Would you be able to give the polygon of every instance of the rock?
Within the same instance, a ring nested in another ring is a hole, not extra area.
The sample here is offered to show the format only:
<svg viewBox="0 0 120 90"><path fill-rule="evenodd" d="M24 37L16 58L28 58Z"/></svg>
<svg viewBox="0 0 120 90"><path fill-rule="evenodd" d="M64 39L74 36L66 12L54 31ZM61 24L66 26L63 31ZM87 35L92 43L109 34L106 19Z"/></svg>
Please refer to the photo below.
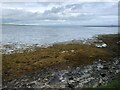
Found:
<svg viewBox="0 0 120 90"><path fill-rule="evenodd" d="M103 43L105 44L102 44L102 47L107 47L107 44Z"/></svg>
<svg viewBox="0 0 120 90"><path fill-rule="evenodd" d="M98 70L103 69L103 66L100 62L97 66L97 68Z"/></svg>
<svg viewBox="0 0 120 90"><path fill-rule="evenodd" d="M100 78L99 82L99 86L102 84L103 80Z"/></svg>
<svg viewBox="0 0 120 90"><path fill-rule="evenodd" d="M115 42L118 44L120 43L120 41L117 41L119 42Z"/></svg>
<svg viewBox="0 0 120 90"><path fill-rule="evenodd" d="M115 66L112 66L112 69L115 69Z"/></svg>
<svg viewBox="0 0 120 90"><path fill-rule="evenodd" d="M93 85L93 88L99 87L97 86L100 84L96 83Z"/></svg>
<svg viewBox="0 0 120 90"><path fill-rule="evenodd" d="M75 86L74 82L76 82L74 80L70 80L69 82L68 80L67 87L72 88L76 87Z"/></svg>
<svg viewBox="0 0 120 90"><path fill-rule="evenodd" d="M69 77L69 80L73 80L74 79L71 75L71 77Z"/></svg>
<svg viewBox="0 0 120 90"><path fill-rule="evenodd" d="M105 65L104 64L103 69L108 70L109 68L109 67Z"/></svg>
<svg viewBox="0 0 120 90"><path fill-rule="evenodd" d="M67 86L64 84L59 87L64 88Z"/></svg>
<svg viewBox="0 0 120 90"><path fill-rule="evenodd" d="M116 65L119 64L119 60L115 60L114 64Z"/></svg>
<svg viewBox="0 0 120 90"><path fill-rule="evenodd" d="M50 80L48 83L49 84L55 84L60 82L60 80L58 76L59 75L54 75Z"/></svg>
<svg viewBox="0 0 120 90"><path fill-rule="evenodd" d="M33 81L29 84L37 84L37 81Z"/></svg>
<svg viewBox="0 0 120 90"><path fill-rule="evenodd" d="M71 84L75 82L74 80L69 80L69 82L67 83Z"/></svg>
<svg viewBox="0 0 120 90"><path fill-rule="evenodd" d="M60 53L67 53L69 51L63 51Z"/></svg>
<svg viewBox="0 0 120 90"><path fill-rule="evenodd" d="M67 84L67 87L69 88L73 88L76 87L72 84Z"/></svg>
<svg viewBox="0 0 120 90"><path fill-rule="evenodd" d="M119 73L119 70L116 70L116 73Z"/></svg>
<svg viewBox="0 0 120 90"><path fill-rule="evenodd" d="M104 77L107 75L104 73L100 73L101 76Z"/></svg>
<svg viewBox="0 0 120 90"><path fill-rule="evenodd" d="M26 87L31 88L38 83L35 81L33 81L31 82L27 84L26 83Z"/></svg>
<svg viewBox="0 0 120 90"><path fill-rule="evenodd" d="M21 78L13 80L14 81L8 82L8 83L3 86L5 87L14 87L19 88L17 87L26 88L47 88L66 88L64 87L71 88L80 88L87 87L85 88L92 87L97 87L101 85L103 85L112 80L118 75L119 75L120 71L120 65L117 63L120 61L116 61L117 59L114 61L108 61L104 62L101 60L96 60L93 64L85 66L75 67L69 67L68 69L59 71L53 68L52 69L44 70L43 71L39 73L35 73L34 75L27 76L27 75Z"/></svg>
<svg viewBox="0 0 120 90"><path fill-rule="evenodd" d="M80 82L77 87L80 88L78 87L82 88L83 86L82 82L81 84Z"/></svg>

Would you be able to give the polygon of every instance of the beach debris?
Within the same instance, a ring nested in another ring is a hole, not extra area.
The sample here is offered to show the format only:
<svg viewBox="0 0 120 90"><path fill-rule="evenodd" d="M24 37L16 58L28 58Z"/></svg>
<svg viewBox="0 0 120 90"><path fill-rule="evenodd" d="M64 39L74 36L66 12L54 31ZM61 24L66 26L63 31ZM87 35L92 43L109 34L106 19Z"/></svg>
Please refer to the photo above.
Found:
<svg viewBox="0 0 120 90"><path fill-rule="evenodd" d="M63 51L60 53L67 53L69 51Z"/></svg>
<svg viewBox="0 0 120 90"><path fill-rule="evenodd" d="M74 52L74 50L71 50L71 52Z"/></svg>
<svg viewBox="0 0 120 90"><path fill-rule="evenodd" d="M107 44L103 43L98 43L94 45L99 48L103 48L107 47Z"/></svg>

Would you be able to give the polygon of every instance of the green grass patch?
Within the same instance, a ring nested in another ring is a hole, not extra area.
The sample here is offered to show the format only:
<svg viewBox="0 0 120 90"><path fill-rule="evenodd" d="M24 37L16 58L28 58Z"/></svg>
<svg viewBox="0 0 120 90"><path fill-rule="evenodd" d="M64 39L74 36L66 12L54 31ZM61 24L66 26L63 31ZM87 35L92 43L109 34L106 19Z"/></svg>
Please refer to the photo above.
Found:
<svg viewBox="0 0 120 90"><path fill-rule="evenodd" d="M105 86L101 86L98 88L116 88L120 89L120 77L119 77L114 80L110 82L106 85Z"/></svg>

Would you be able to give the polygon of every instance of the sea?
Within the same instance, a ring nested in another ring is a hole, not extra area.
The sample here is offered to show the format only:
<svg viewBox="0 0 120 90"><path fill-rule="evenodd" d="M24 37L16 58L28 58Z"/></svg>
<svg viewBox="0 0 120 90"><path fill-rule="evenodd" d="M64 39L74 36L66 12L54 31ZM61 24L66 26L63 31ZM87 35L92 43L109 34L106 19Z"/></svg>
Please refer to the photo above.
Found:
<svg viewBox="0 0 120 90"><path fill-rule="evenodd" d="M117 34L118 32L118 27L85 27L77 25L65 26L48 26L32 25L3 25L2 28L2 42L3 44L12 43L17 43L34 44L39 44L41 45L54 43L61 42L69 41L74 40L81 40L91 38L100 34Z"/></svg>

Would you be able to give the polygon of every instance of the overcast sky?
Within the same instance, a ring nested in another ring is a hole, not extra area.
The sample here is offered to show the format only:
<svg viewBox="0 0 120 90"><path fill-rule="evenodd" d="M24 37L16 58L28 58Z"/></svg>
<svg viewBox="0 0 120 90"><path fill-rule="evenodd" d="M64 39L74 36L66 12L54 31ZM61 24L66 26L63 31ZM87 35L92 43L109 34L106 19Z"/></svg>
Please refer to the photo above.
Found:
<svg viewBox="0 0 120 90"><path fill-rule="evenodd" d="M77 3L67 2L62 3L56 2L57 3L53 2L29 3L19 3L15 2L17 3L3 3L2 6L2 19L3 23L23 24L48 25L117 25L118 21L118 3L116 2L75 2Z"/></svg>

